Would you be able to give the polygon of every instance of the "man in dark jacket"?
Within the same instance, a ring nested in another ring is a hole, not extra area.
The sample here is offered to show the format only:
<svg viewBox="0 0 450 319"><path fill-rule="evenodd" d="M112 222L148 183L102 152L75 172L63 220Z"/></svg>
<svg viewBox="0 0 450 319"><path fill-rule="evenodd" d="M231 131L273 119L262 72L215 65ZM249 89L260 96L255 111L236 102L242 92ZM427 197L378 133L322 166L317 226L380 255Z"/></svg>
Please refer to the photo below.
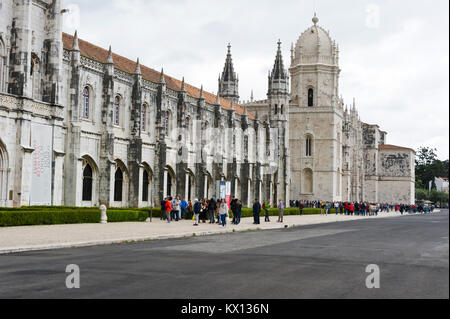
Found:
<svg viewBox="0 0 450 319"><path fill-rule="evenodd" d="M215 224L215 217L216 205L216 201L212 197L208 204L208 210L210 222L210 224Z"/></svg>
<svg viewBox="0 0 450 319"><path fill-rule="evenodd" d="M257 199L255 199L253 207L254 224L259 226L260 222L260 219L261 205Z"/></svg>

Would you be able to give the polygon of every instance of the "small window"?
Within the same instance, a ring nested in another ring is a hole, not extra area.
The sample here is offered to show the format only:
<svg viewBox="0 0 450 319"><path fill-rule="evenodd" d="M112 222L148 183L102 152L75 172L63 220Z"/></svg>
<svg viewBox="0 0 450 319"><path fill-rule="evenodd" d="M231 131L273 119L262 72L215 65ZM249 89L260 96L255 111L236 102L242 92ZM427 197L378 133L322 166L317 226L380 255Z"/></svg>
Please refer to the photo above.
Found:
<svg viewBox="0 0 450 319"><path fill-rule="evenodd" d="M92 192L93 174L91 166L88 164L84 167L83 174L83 180L82 199L84 201L92 201Z"/></svg>
<svg viewBox="0 0 450 319"><path fill-rule="evenodd" d="M281 105L280 111L282 116L284 113L284 105Z"/></svg>
<svg viewBox="0 0 450 319"><path fill-rule="evenodd" d="M119 202L121 202L123 197L123 173L120 167L116 170L115 176L114 191L114 201Z"/></svg>
<svg viewBox="0 0 450 319"><path fill-rule="evenodd" d="M310 88L308 91L308 107L313 107L314 105L314 89Z"/></svg>
<svg viewBox="0 0 450 319"><path fill-rule="evenodd" d="M307 157L311 157L312 155L312 139L309 135L306 139L306 155Z"/></svg>
<svg viewBox="0 0 450 319"><path fill-rule="evenodd" d="M275 115L278 114L278 106L279 105L275 104L274 113Z"/></svg>
<svg viewBox="0 0 450 319"><path fill-rule="evenodd" d="M118 96L116 96L114 104L113 116L114 118L114 125L119 126L120 124L120 97Z"/></svg>
<svg viewBox="0 0 450 319"><path fill-rule="evenodd" d="M90 92L88 87L85 87L83 91L82 102L82 117L88 120L90 111L89 108Z"/></svg>

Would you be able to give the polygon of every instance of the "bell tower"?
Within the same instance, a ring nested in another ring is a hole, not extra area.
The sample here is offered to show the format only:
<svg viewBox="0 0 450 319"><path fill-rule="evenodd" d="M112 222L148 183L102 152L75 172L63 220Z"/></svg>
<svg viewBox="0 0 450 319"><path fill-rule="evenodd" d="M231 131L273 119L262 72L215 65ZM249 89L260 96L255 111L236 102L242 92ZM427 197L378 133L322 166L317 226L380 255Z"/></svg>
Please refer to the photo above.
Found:
<svg viewBox="0 0 450 319"><path fill-rule="evenodd" d="M342 173L342 162L337 154L340 154L343 117L342 103L339 98L339 50L336 42L331 39L329 32L318 25L319 20L315 13L312 20L313 25L300 36L295 46L292 44L291 55L291 66L290 70L291 78L290 127L290 143L293 157L300 159L291 164L291 197L304 200L315 200L336 201L341 200L340 179L338 175Z"/></svg>

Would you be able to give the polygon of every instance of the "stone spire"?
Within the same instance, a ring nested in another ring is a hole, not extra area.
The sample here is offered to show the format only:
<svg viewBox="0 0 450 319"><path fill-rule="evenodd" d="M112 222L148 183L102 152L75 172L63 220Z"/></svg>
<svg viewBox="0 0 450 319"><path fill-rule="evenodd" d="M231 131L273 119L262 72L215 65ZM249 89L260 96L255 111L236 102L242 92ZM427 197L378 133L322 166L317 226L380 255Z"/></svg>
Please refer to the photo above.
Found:
<svg viewBox="0 0 450 319"><path fill-rule="evenodd" d="M253 102L254 100L254 93L252 89L251 94L250 101Z"/></svg>
<svg viewBox="0 0 450 319"><path fill-rule="evenodd" d="M269 70L269 95L271 95L279 93L288 94L288 77L287 70L285 70L284 65L281 48L281 42L279 39L278 44L277 54L275 59L274 66L271 72Z"/></svg>
<svg viewBox="0 0 450 319"><path fill-rule="evenodd" d="M222 73L219 78L219 92L220 96L234 101L237 104L239 100L239 91L238 93L239 80L238 75L235 73L234 68L231 51L231 44L228 44L228 49L224 69Z"/></svg>
<svg viewBox="0 0 450 319"><path fill-rule="evenodd" d="M162 84L166 84L165 79L163 67L160 74L160 83Z"/></svg>
<svg viewBox="0 0 450 319"><path fill-rule="evenodd" d="M185 85L185 80L183 75L181 86L181 92L186 92Z"/></svg>
<svg viewBox="0 0 450 319"><path fill-rule="evenodd" d="M287 74L285 68L284 70L284 65L282 56L281 47L281 40L279 40L277 44L278 44L278 48L276 57L273 70L272 73L272 79L276 80L280 79L284 79L283 80L287 78Z"/></svg>
<svg viewBox="0 0 450 319"><path fill-rule="evenodd" d="M200 97L199 98L203 100L205 99L204 96L204 94L203 85L201 85L200 93Z"/></svg>
<svg viewBox="0 0 450 319"><path fill-rule="evenodd" d="M112 50L111 46L109 46L109 50L107 59L106 63L109 64L114 64Z"/></svg>
<svg viewBox="0 0 450 319"><path fill-rule="evenodd" d="M80 51L79 46L78 35L76 30L74 36L73 40L72 51Z"/></svg>
<svg viewBox="0 0 450 319"><path fill-rule="evenodd" d="M214 104L218 105L221 105L220 94L220 83L219 85L219 91L217 92L216 99L216 103Z"/></svg>
<svg viewBox="0 0 450 319"><path fill-rule="evenodd" d="M143 74L141 72L140 62L138 57L137 59L136 68L134 73L138 75L139 75Z"/></svg>

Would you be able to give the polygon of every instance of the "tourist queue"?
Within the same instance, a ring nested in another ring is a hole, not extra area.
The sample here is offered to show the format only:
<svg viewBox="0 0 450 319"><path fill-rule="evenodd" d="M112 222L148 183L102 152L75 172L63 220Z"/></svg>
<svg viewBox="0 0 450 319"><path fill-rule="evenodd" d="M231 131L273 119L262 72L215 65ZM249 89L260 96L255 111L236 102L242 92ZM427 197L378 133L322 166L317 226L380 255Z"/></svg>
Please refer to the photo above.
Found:
<svg viewBox="0 0 450 319"><path fill-rule="evenodd" d="M225 199L217 199L213 198L200 200L196 199L193 202L177 196L176 198L166 197L161 203L161 220L165 220L169 223L173 221L179 221L185 219L194 221L194 226L199 226L200 223L218 224L225 227L230 217L229 211L231 210L232 216L231 224L238 226L241 222L242 211L243 205L241 200L234 198L231 200L230 209ZM360 216L378 216L378 212L398 212L402 214L407 213L431 213L435 210L435 205L404 205L376 204L364 202L339 202L309 201L290 201L290 208L298 208L300 216L303 214L305 208L316 208L321 209L321 214L326 215L334 213L337 215ZM261 203L255 198L252 209L255 225L260 224L260 216L262 211L265 216L265 222L270 222L270 206L269 202ZM285 204L282 200L278 200L277 207L279 213L277 223L283 223Z"/></svg>

